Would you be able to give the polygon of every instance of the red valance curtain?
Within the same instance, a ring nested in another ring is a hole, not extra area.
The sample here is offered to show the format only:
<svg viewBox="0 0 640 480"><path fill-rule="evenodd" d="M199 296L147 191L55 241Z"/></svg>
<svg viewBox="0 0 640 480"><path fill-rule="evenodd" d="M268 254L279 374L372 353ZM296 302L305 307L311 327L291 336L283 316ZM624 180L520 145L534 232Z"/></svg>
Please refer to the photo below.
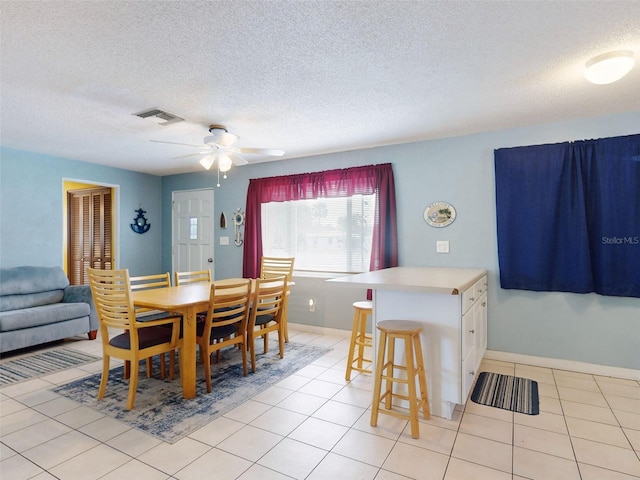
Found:
<svg viewBox="0 0 640 480"><path fill-rule="evenodd" d="M301 174L255 179L251 179L247 193L244 241L243 276L247 278L254 278L259 275L260 263L263 254L262 241L261 204L271 202L279 202L328 197L344 197L360 194L377 194L376 210L370 266L371 271L398 265L397 224L394 178L391 164L382 164Z"/></svg>

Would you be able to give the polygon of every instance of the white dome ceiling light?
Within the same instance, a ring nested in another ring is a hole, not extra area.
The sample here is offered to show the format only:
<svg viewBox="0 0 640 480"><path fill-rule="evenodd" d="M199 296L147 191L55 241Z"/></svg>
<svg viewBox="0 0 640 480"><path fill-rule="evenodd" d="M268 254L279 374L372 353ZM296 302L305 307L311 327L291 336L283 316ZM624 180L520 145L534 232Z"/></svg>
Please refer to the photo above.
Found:
<svg viewBox="0 0 640 480"><path fill-rule="evenodd" d="M586 64L585 76L588 81L595 84L609 84L621 79L634 67L633 51L623 50L607 53L595 57L589 60Z"/></svg>

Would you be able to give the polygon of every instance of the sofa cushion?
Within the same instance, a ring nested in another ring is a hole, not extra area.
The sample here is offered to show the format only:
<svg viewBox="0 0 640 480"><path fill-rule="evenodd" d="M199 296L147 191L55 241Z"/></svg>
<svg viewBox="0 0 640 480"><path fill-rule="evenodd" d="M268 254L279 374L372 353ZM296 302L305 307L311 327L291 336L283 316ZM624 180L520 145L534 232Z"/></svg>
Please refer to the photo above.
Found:
<svg viewBox="0 0 640 480"><path fill-rule="evenodd" d="M89 316L90 310L90 306L86 303L57 303L53 304L17 310L0 312L0 332L10 331L34 327L66 321L67 320Z"/></svg>
<svg viewBox="0 0 640 480"><path fill-rule="evenodd" d="M53 291L62 290L70 284L63 270L59 267L21 266L17 267L0 269L0 311L5 311L42 305L48 303L53 303L62 301L56 296L60 294L32 295Z"/></svg>
<svg viewBox="0 0 640 480"><path fill-rule="evenodd" d="M5 268L0 269L0 295L23 294L42 292L59 289L63 289L70 284L63 270L59 267L19 266L21 267Z"/></svg>
<svg viewBox="0 0 640 480"><path fill-rule="evenodd" d="M21 295L8 295L0 297L0 312L16 310L40 306L62 302L64 295L64 290L54 290L52 291Z"/></svg>

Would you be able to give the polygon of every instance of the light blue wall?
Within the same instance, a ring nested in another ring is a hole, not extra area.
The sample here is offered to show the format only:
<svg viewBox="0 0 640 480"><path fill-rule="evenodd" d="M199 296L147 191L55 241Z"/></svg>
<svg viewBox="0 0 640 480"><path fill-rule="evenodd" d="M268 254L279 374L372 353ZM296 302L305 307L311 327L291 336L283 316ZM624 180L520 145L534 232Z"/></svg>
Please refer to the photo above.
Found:
<svg viewBox="0 0 640 480"><path fill-rule="evenodd" d="M63 180L71 180L119 186L119 207L116 213L120 242L116 252L118 266L129 269L132 276L160 272L162 245L161 185L160 177L8 148L0 148L0 266L5 267L24 265L63 266ZM143 235L134 233L130 227L139 204L143 204L152 228Z"/></svg>
<svg viewBox="0 0 640 480"><path fill-rule="evenodd" d="M540 293L500 289L498 276L493 153L497 148L634 134L639 132L640 112L400 145L234 168L216 191L216 219L223 210L229 216L238 206L244 209L248 179L369 164L389 162L393 164L397 194L400 265L478 267L489 271L489 349L508 352L621 367L640 369L640 299L557 293ZM354 293L332 287L319 280L296 279L297 296L292 294L290 309L292 321L336 328L350 329L351 301L362 296L363 292ZM209 187L216 184L216 173L201 172L162 178L164 236L170 235L170 197L173 190ZM232 246L216 246L215 277L220 278L242 275L242 249ZM443 229L432 228L423 221L423 208L435 201L448 201L457 209L457 218L453 224ZM449 240L451 253L438 255L435 251L435 240ZM316 312L311 315L305 307L307 296L316 297ZM171 251L163 252L163 269L171 269ZM232 236L232 228L222 232L216 224L216 240L222 234Z"/></svg>
<svg viewBox="0 0 640 480"><path fill-rule="evenodd" d="M244 210L247 186L250 178L306 172L368 164L392 162L395 174L398 208L400 265L435 266L466 266L486 268L489 272L489 348L494 350L622 367L640 369L640 299L556 293L540 293L500 289L498 281L494 186L493 150L497 148L634 134L639 132L640 112L438 140L234 168L215 192L216 219L223 210L229 217L239 206ZM0 266L31 265L62 265L62 182L64 178L120 186L119 226L120 230L120 266L129 268L134 275L171 270L171 196L173 191L212 187L216 185L216 173L208 172L158 177L2 147L0 154ZM292 321L336 328L350 328L351 302L362 297L364 292L336 288L316 279L298 279L290 307ZM216 245L215 276L219 278L238 276L242 273L242 249L231 246ZM438 200L451 202L459 214L452 225L443 229L430 228L422 219L423 209L430 203ZM153 227L144 236L133 233L129 226L141 202ZM435 254L435 240L450 240L451 254ZM319 301L313 315L305 307L306 297L312 295ZM216 243L221 234L233 238L233 227L221 231L216 221L215 232Z"/></svg>

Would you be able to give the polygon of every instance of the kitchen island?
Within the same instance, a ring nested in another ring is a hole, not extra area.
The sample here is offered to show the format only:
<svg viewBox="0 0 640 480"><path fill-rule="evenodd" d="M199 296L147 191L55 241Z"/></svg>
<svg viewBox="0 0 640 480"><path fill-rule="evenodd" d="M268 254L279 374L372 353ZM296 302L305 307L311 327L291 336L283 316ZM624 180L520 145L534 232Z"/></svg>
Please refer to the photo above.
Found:
<svg viewBox="0 0 640 480"><path fill-rule="evenodd" d="M487 273L485 269L417 267L394 267L376 271L344 276L328 280L333 283L341 283L349 286L369 288L373 290L373 322L390 319L414 320L423 326L421 337L432 414L450 419L457 404L464 404L474 380L487 346ZM374 345L377 345L377 330L373 327ZM405 353L399 347L396 352L397 359ZM377 353L377 346L374 353L374 358Z"/></svg>

